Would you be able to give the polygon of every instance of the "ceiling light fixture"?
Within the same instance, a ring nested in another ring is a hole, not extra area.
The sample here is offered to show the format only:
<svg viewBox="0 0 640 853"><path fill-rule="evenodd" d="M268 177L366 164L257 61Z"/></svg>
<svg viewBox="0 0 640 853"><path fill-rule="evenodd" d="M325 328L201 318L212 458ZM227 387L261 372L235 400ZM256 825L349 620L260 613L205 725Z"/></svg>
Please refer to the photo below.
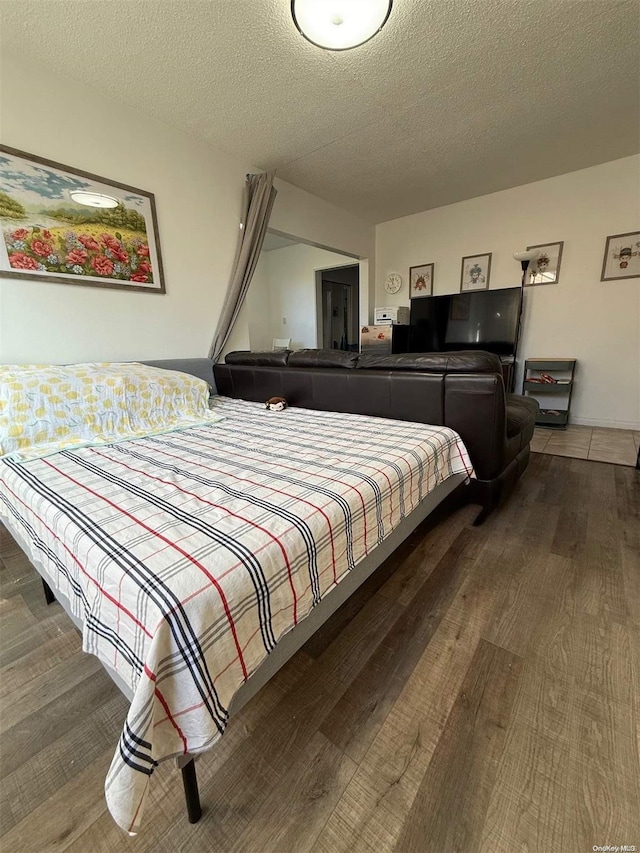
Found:
<svg viewBox="0 0 640 853"><path fill-rule="evenodd" d="M389 17L392 7L392 0L291 0L291 13L295 24L300 33L313 44L324 49L337 51L350 49L361 45L373 38L382 28Z"/></svg>
<svg viewBox="0 0 640 853"><path fill-rule="evenodd" d="M82 205L98 208L114 208L118 206L120 202L117 198L99 193L87 191L77 191L70 191L70 196L73 201Z"/></svg>

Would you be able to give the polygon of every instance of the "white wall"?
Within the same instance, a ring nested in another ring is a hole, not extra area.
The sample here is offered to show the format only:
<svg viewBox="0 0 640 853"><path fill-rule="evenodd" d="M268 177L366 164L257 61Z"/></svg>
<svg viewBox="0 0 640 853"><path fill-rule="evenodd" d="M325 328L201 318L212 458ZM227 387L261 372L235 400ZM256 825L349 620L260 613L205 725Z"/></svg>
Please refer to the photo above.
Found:
<svg viewBox="0 0 640 853"><path fill-rule="evenodd" d="M278 193L269 225L270 230L278 231L328 250L342 251L358 258L369 258L373 263L375 242L375 227L350 213L299 188L276 178L275 183Z"/></svg>
<svg viewBox="0 0 640 853"><path fill-rule="evenodd" d="M273 338L291 338L291 346L295 349L318 346L317 337L316 271L325 268L357 264L357 260L344 255L302 244L264 252L260 263L264 265L266 276L253 280L247 297L248 309L257 318L264 309L265 289L268 293L270 315L267 350L271 348ZM257 350L262 349L262 330L256 325L250 339L250 349Z"/></svg>
<svg viewBox="0 0 640 853"><path fill-rule="evenodd" d="M344 251L360 260L360 313L368 323L371 319L375 292L375 227L349 213L298 188L276 179L275 186L280 189L269 227L327 250Z"/></svg>
<svg viewBox="0 0 640 853"><path fill-rule="evenodd" d="M7 145L155 193L167 294L162 295L0 278L0 362L108 360L206 355L224 297L236 247L245 173L253 167L143 115L143 109L132 111L77 82L11 56L4 50L0 59L0 115L2 142ZM279 191L271 221L274 228L373 260L374 227L289 184L278 182ZM243 311L229 345L233 348L247 348L249 335L247 311ZM44 93L37 100L37 109L27 92Z"/></svg>
<svg viewBox="0 0 640 853"><path fill-rule="evenodd" d="M144 358L205 355L211 340L235 252L244 176L250 165L222 155L213 155L207 146L96 95L75 81L67 80L36 67L23 65L3 54L1 88L2 139L5 144L151 191L155 194L167 293L162 295L0 278L0 360L6 362ZM47 92L35 110L24 92ZM70 106L82 105L77 121Z"/></svg>
<svg viewBox="0 0 640 853"><path fill-rule="evenodd" d="M380 224L376 229L376 280L375 301L377 305L409 304L408 272L411 265L434 262L434 294L459 292L461 257L492 251L491 289L519 285L521 268L511 255L529 245L565 241L559 284L526 288L523 334L519 351L519 362L528 357L567 356L579 359L571 410L573 422L605 426L640 428L640 279L600 282L600 277L606 236L640 229L640 156L635 156ZM386 275L397 270L403 277L403 289L392 297L383 289Z"/></svg>
<svg viewBox="0 0 640 853"><path fill-rule="evenodd" d="M275 336L271 327L271 309L270 286L268 271L268 258L270 253L262 252L257 266L246 298L247 320L249 343L249 348L255 351L261 351L270 350Z"/></svg>

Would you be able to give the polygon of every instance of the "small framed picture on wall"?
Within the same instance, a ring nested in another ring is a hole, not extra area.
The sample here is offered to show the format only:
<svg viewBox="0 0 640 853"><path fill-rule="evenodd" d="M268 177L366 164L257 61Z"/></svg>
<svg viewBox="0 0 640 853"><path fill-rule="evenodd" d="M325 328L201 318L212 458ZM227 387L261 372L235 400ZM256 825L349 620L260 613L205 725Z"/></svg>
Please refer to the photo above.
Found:
<svg viewBox="0 0 640 853"><path fill-rule="evenodd" d="M412 266L409 271L410 289L410 298L418 298L433 295L434 263Z"/></svg>
<svg viewBox="0 0 640 853"><path fill-rule="evenodd" d="M557 283L559 279L562 256L562 252L564 243L561 241L556 243L527 246L527 250L539 250L538 257L532 261L527 271L525 285L528 286Z"/></svg>
<svg viewBox="0 0 640 853"><path fill-rule="evenodd" d="M602 269L601 281L606 281L640 277L640 231L607 236Z"/></svg>
<svg viewBox="0 0 640 853"><path fill-rule="evenodd" d="M489 288L490 274L492 253L482 254L483 255L467 256L462 258L462 262L460 292L479 290Z"/></svg>

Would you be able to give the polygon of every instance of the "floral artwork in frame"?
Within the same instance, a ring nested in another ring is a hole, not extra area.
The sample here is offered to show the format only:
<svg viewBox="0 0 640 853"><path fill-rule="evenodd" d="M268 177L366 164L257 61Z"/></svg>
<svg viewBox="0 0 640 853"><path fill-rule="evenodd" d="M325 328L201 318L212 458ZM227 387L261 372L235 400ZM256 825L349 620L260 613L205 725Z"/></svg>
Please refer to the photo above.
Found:
<svg viewBox="0 0 640 853"><path fill-rule="evenodd" d="M412 266L409 271L410 291L410 298L418 298L433 295L434 263Z"/></svg>
<svg viewBox="0 0 640 853"><path fill-rule="evenodd" d="M601 281L606 281L640 277L640 231L607 236L601 276Z"/></svg>
<svg viewBox="0 0 640 853"><path fill-rule="evenodd" d="M492 253L462 257L461 281L460 284L460 292L488 289L489 285Z"/></svg>
<svg viewBox="0 0 640 853"><path fill-rule="evenodd" d="M154 197L151 193L4 146L0 146L0 276L44 282L125 289L151 293L165 293L164 281Z"/></svg>
<svg viewBox="0 0 640 853"><path fill-rule="evenodd" d="M538 255L536 259L532 260L527 271L525 286L532 286L536 285L557 283L559 280L564 241L560 242L528 246L526 250L538 250Z"/></svg>

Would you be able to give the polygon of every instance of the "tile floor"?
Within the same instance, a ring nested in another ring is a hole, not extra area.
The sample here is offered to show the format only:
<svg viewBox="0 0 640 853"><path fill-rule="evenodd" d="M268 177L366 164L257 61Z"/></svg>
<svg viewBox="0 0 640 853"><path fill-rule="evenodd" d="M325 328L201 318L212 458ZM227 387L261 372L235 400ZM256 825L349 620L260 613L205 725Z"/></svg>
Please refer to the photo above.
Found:
<svg viewBox="0 0 640 853"><path fill-rule="evenodd" d="M640 431L608 428L601 428L578 425L569 425L566 430L553 430L536 427L530 448L534 452L585 459L635 467L640 441Z"/></svg>

